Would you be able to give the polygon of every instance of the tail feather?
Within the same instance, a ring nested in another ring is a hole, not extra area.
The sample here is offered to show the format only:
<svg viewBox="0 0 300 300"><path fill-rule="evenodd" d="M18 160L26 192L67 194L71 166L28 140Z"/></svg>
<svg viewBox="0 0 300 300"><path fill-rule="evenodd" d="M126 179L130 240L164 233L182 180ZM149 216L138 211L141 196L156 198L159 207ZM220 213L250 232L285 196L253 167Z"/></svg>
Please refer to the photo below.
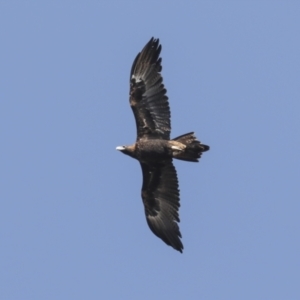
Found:
<svg viewBox="0 0 300 300"><path fill-rule="evenodd" d="M177 137L172 140L178 142L179 142L185 145L187 147L182 151L174 151L173 153L173 157L180 160L195 162L198 162L200 157L201 157L202 152L208 151L210 147L201 143L201 142L197 140L196 135L195 137L194 132L191 132Z"/></svg>

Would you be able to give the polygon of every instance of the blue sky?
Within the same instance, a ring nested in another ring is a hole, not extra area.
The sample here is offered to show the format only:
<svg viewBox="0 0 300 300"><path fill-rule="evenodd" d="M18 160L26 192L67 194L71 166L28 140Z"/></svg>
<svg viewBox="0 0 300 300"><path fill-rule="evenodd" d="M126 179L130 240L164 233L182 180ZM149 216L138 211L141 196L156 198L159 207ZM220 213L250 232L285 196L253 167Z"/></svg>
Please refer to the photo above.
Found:
<svg viewBox="0 0 300 300"><path fill-rule="evenodd" d="M0 5L0 138L0 201L0 298L4 300L73 299L300 299L299 185L300 171L300 87L300 40L300 1L268 1L84 1L2 1ZM176 161L181 193L180 225L185 248L183 255L167 246L151 233L146 223L140 193L142 178L139 163L115 150L115 146L134 143L136 133L135 122L128 102L129 72L134 58L152 36L159 38L162 44L163 75L171 106L173 137L194 130L200 140L211 147L198 164Z"/></svg>

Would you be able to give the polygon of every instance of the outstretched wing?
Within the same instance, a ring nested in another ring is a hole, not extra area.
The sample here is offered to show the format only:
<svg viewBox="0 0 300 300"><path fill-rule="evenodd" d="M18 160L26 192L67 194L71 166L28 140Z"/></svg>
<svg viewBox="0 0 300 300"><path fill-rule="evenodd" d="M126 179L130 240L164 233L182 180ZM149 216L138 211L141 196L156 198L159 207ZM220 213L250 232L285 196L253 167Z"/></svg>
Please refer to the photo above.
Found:
<svg viewBox="0 0 300 300"><path fill-rule="evenodd" d="M160 73L162 69L161 60L159 57L161 50L161 45L159 45L159 39L150 38L151 39L136 57L132 66L130 78L130 104L135 117L137 129L137 140L144 138L153 138L170 139L170 132L171 128L170 121L170 110L168 100L164 86L162 77Z"/></svg>
<svg viewBox="0 0 300 300"><path fill-rule="evenodd" d="M178 179L177 178L176 170L171 160L169 160L163 163L149 165L141 162L143 176L142 197L144 205L147 222L153 233L164 241L168 245L181 252L183 249L183 245L180 239L181 235L177 222L180 222L178 212L180 206L179 199Z"/></svg>

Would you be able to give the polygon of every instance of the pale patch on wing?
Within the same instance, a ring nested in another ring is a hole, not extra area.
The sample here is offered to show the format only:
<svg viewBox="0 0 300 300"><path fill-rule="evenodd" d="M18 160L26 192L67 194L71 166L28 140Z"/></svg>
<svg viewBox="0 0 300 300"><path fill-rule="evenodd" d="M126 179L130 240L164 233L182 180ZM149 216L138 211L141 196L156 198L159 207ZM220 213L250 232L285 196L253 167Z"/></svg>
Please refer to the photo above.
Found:
<svg viewBox="0 0 300 300"><path fill-rule="evenodd" d="M140 78L138 78L133 74L131 78L132 79L136 80L135 81L135 83L138 83L142 81Z"/></svg>

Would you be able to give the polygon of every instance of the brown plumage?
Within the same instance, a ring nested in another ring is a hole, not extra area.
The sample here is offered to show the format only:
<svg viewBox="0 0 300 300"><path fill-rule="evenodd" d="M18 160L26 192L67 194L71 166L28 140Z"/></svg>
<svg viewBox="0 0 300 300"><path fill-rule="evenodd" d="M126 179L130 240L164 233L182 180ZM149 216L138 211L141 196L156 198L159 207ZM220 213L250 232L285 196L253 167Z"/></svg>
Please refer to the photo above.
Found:
<svg viewBox="0 0 300 300"><path fill-rule="evenodd" d="M168 245L181 252L183 249L183 245L180 239L181 235L178 224L180 222L178 212L180 204L178 182L176 170L172 162L172 158L193 162L197 162L201 156L202 152L209 150L209 146L200 143L196 138L193 132L182 135L170 141L171 122L170 124L170 111L168 99L161 74L162 67L160 58L161 46L158 39L151 38L142 51L138 54L133 63L130 76L130 104L135 117L137 130L137 136L136 143L130 146L121 146L116 149L136 159L140 162L143 175L142 196L147 222L152 232L160 238Z"/></svg>

